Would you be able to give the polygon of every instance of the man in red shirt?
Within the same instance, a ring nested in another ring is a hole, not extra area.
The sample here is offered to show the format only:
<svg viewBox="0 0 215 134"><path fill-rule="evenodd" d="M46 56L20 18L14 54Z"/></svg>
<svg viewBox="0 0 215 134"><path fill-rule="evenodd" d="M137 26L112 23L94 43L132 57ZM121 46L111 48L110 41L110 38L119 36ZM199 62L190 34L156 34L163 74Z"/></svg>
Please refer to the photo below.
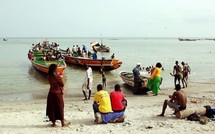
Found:
<svg viewBox="0 0 215 134"><path fill-rule="evenodd" d="M127 101L124 97L124 95L121 91L121 88L119 84L116 84L115 87L115 91L111 92L110 95L111 103L112 107L112 111L116 112L120 112L125 111L125 109L127 105Z"/></svg>

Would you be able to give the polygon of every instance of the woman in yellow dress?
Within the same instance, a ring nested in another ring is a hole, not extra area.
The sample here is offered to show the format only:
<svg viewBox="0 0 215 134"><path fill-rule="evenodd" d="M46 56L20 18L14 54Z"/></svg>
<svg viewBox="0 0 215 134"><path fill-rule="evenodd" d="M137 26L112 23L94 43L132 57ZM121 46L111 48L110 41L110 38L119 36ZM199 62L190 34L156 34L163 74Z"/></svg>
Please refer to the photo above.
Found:
<svg viewBox="0 0 215 134"><path fill-rule="evenodd" d="M162 65L159 61L156 65L155 69L154 67L153 69L150 76L148 83L148 85L147 85L149 89L150 90L152 91L154 95L158 95L159 89L161 82L161 78L162 80L161 75L162 69Z"/></svg>

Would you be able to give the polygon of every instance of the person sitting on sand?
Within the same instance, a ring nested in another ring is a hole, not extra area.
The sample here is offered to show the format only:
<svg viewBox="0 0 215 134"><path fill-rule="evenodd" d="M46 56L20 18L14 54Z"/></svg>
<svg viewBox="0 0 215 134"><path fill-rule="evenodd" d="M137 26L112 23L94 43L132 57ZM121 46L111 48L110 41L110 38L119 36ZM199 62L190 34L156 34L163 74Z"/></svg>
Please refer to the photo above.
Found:
<svg viewBox="0 0 215 134"><path fill-rule="evenodd" d="M127 105L127 101L124 96L125 95L121 92L121 88L119 84L116 84L115 87L115 91L111 92L110 94L112 109L114 112L120 112L125 111Z"/></svg>
<svg viewBox="0 0 215 134"><path fill-rule="evenodd" d="M93 107L94 113L98 112L103 113L108 113L112 112L112 110L110 98L109 93L105 90L104 90L102 85L100 84L98 84L97 87L97 92L95 93Z"/></svg>
<svg viewBox="0 0 215 134"><path fill-rule="evenodd" d="M97 91L94 97L93 110L94 110L95 120L93 120L97 123L106 123L106 124L110 122L116 123L117 122L124 122L124 112L112 112L112 109L110 97L107 91L103 89L102 85L100 84L98 84L97 87Z"/></svg>
<svg viewBox="0 0 215 134"><path fill-rule="evenodd" d="M173 94L173 95L168 96L171 98L168 102L168 100L165 100L163 104L162 113L159 115L157 116L164 116L165 111L167 107L167 104L171 109L172 107L175 111L174 114L178 112L186 109L187 102L187 98L185 92L181 90L181 88L180 84L177 84L176 86L176 90Z"/></svg>

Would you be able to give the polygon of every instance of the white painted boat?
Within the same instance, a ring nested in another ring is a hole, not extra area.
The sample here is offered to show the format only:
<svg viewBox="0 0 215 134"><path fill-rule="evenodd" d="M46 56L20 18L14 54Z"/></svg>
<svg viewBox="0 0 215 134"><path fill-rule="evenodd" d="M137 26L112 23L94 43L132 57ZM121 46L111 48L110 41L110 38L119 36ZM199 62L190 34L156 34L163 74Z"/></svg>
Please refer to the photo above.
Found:
<svg viewBox="0 0 215 134"><path fill-rule="evenodd" d="M132 72L121 71L120 74L120 76L124 82L128 85L132 87L134 87L134 77ZM141 75L142 83L142 87L140 88L144 88L147 87L148 77L144 76Z"/></svg>

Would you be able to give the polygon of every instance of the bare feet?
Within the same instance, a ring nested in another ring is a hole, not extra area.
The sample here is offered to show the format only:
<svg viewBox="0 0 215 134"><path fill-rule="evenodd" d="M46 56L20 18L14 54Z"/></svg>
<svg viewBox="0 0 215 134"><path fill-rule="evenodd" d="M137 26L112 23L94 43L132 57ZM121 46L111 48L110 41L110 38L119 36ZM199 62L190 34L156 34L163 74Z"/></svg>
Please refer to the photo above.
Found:
<svg viewBox="0 0 215 134"><path fill-rule="evenodd" d="M70 122L66 122L61 126L63 127L67 127L72 123Z"/></svg>
<svg viewBox="0 0 215 134"><path fill-rule="evenodd" d="M121 117L111 120L110 123L117 123L124 122L125 118L124 116L122 117Z"/></svg>
<svg viewBox="0 0 215 134"><path fill-rule="evenodd" d="M98 124L103 122L101 115L98 111L96 114L95 112L95 121L94 119L95 123L97 123Z"/></svg>
<svg viewBox="0 0 215 134"><path fill-rule="evenodd" d="M52 124L51 127L56 127L56 124Z"/></svg>
<svg viewBox="0 0 215 134"><path fill-rule="evenodd" d="M125 118L124 116L119 118L118 118L117 122L124 122Z"/></svg>
<svg viewBox="0 0 215 134"><path fill-rule="evenodd" d="M156 116L160 116L164 117L164 114L160 114Z"/></svg>

